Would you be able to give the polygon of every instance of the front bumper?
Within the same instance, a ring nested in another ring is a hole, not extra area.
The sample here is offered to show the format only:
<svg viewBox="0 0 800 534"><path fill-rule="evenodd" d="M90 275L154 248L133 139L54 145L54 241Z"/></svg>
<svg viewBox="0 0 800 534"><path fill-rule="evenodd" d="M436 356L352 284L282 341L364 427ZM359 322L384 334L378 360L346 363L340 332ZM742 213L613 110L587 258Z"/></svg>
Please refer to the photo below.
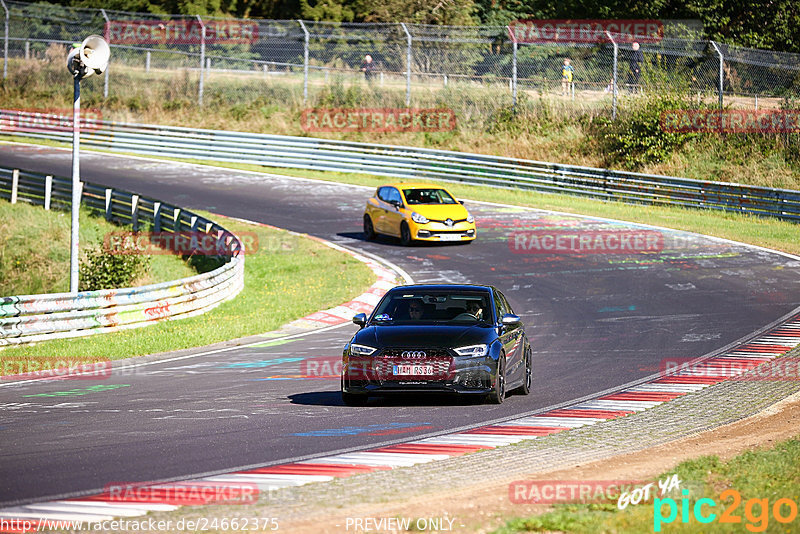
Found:
<svg viewBox="0 0 800 534"><path fill-rule="evenodd" d="M451 226L438 222L431 222L423 224L416 223L412 221L409 225L412 237L416 240L422 241L443 242L449 242L470 241L476 239L476 225L473 223L460 222Z"/></svg>
<svg viewBox="0 0 800 534"><path fill-rule="evenodd" d="M396 393L419 392L437 392L467 394L485 394L491 391L496 377L497 363L490 357L471 358L448 355L447 357L436 357L424 360L406 360L381 354L375 357L345 357L343 364L342 390L346 393L379 395ZM396 376L394 367L400 365L413 365L432 366L433 375L412 375Z"/></svg>

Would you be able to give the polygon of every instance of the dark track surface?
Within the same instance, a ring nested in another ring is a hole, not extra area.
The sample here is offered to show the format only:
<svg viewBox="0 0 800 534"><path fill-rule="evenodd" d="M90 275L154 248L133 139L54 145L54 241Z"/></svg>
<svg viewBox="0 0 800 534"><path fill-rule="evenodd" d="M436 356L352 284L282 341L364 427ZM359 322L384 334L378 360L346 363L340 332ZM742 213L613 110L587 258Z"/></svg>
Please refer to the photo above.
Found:
<svg viewBox="0 0 800 534"><path fill-rule="evenodd" d="M664 232L664 251L653 254L588 254L580 256L513 253L508 236L524 230L581 229L588 230L625 228L607 222L526 210L466 203L479 222L479 239L471 245L402 247L390 238L372 243L361 241L360 218L369 190L342 185L269 177L234 171L83 153L82 179L119 187L181 205L263 222L327 239L378 255L401 266L418 282L471 282L499 286L525 321L534 349L535 389L529 397L513 396L500 406L472 405L445 398L374 401L366 408L347 408L338 399L338 379L268 379L275 376L304 374L303 357L338 358L355 325L308 335L274 346L240 348L231 351L154 364L101 381L56 381L0 386L0 505L96 489L112 482L158 480L253 464L263 464L454 428L534 410L620 385L656 372L663 358L692 358L717 349L777 319L800 304L800 262L776 254L674 232ZM0 165L70 176L70 153L51 149L0 145ZM72 396L41 396L49 393L89 387L99 384L124 386Z"/></svg>

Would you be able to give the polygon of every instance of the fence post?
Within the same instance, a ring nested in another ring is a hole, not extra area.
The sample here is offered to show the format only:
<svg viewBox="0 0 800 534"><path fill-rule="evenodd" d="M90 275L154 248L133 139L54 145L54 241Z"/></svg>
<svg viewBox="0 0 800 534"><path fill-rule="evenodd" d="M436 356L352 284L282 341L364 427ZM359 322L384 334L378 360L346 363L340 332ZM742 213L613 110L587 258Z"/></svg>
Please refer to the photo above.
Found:
<svg viewBox="0 0 800 534"><path fill-rule="evenodd" d="M512 43L512 110L515 110L517 101L517 62L518 43L510 26L506 26Z"/></svg>
<svg viewBox="0 0 800 534"><path fill-rule="evenodd" d="M195 15L201 26L200 60L200 73L198 93L198 105L203 106L204 81L205 59L206 28L206 27L199 15Z"/></svg>
<svg viewBox="0 0 800 534"><path fill-rule="evenodd" d="M44 209L49 211L51 206L52 192L52 187L53 175L47 175L45 181L45 186Z"/></svg>
<svg viewBox="0 0 800 534"><path fill-rule="evenodd" d="M614 40L610 32L606 30L606 34L613 46L613 60L612 83L612 120L615 120L617 115L617 105L618 83L618 52L619 50L618 45Z"/></svg>
<svg viewBox="0 0 800 534"><path fill-rule="evenodd" d="M15 168L12 172L12 179L11 192L10 203L14 205L17 201L18 190L19 180L19 170Z"/></svg>
<svg viewBox="0 0 800 534"><path fill-rule="evenodd" d="M105 21L106 25L104 35L105 40L109 43L109 47L111 46L110 39L110 21L106 13L105 9L100 9L102 15ZM103 92L104 100L108 98L109 73L109 69L106 68L104 74L104 87Z"/></svg>
<svg viewBox="0 0 800 534"><path fill-rule="evenodd" d="M131 221L134 232L138 231L138 226L139 204L139 195L131 195Z"/></svg>
<svg viewBox="0 0 800 534"><path fill-rule="evenodd" d="M0 4L4 10L4 52L3 75L3 80L7 79L8 52L9 32L9 17L10 17L8 8L4 1L0 0Z"/></svg>
<svg viewBox="0 0 800 534"><path fill-rule="evenodd" d="M400 23L402 28L406 35L407 39L407 55L406 84L406 106L408 107L410 104L411 78L412 45L412 37L410 33L407 28L405 23Z"/></svg>
<svg viewBox="0 0 800 534"><path fill-rule="evenodd" d="M113 212L112 211L112 201L113 189L109 188L105 188L105 219L109 221L112 219Z"/></svg>
<svg viewBox="0 0 800 534"><path fill-rule="evenodd" d="M150 73L151 59L151 51L148 50L146 53L146 58L145 67L146 73Z"/></svg>
<svg viewBox="0 0 800 534"><path fill-rule="evenodd" d="M156 233L161 233L161 209L162 203L157 201L153 203L153 209L154 231Z"/></svg>
<svg viewBox="0 0 800 534"><path fill-rule="evenodd" d="M719 109L722 110L724 105L723 89L724 79L724 56L721 50L718 46L714 41L710 41L711 45L713 46L719 57L719 71L718 76L719 80L718 87L718 91Z"/></svg>
<svg viewBox="0 0 800 534"><path fill-rule="evenodd" d="M300 26L304 33L304 73L303 96L303 100L304 106L307 102L308 94L308 83L309 61L309 44L310 36L308 31L303 21L298 19Z"/></svg>

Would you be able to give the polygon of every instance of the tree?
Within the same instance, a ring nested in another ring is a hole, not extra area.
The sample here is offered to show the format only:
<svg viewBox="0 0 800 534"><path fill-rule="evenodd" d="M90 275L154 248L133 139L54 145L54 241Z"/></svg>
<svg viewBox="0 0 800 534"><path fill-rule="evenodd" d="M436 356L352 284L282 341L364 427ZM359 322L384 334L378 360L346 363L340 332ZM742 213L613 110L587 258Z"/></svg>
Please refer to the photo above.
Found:
<svg viewBox="0 0 800 534"><path fill-rule="evenodd" d="M368 22L406 22L422 24L451 25L476 25L479 21L475 15L476 7L473 0L436 0L432 2L427 0L354 0L354 6L359 19Z"/></svg>

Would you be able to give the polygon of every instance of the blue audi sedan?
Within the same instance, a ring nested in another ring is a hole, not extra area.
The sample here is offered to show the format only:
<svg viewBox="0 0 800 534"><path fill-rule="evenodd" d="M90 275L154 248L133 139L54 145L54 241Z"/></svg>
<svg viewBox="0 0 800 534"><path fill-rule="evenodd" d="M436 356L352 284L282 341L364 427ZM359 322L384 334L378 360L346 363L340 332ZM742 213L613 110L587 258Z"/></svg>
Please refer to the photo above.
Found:
<svg viewBox="0 0 800 534"><path fill-rule="evenodd" d="M522 322L499 290L491 286L446 284L398 286L386 293L369 317L362 313L352 319L361 328L344 348L341 391L344 403L353 406L365 404L370 396L415 392L442 392L483 397L494 404L502 403L510 391L528 395L532 382L532 351Z"/></svg>

